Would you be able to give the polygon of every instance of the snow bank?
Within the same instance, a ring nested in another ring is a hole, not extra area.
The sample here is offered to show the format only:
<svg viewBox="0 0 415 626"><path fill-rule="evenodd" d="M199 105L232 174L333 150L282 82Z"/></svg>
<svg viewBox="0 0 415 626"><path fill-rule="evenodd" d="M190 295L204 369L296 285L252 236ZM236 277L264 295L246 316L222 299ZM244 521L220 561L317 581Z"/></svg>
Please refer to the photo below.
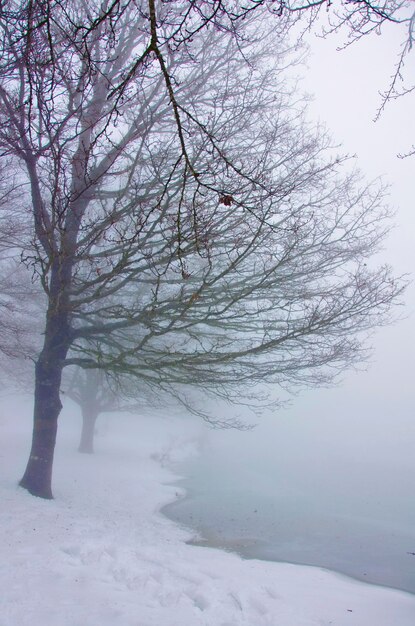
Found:
<svg viewBox="0 0 415 626"><path fill-rule="evenodd" d="M54 501L40 501L15 486L24 467L30 438L30 418L12 419L12 412L0 416L1 509L0 518L0 626L400 626L413 626L415 622L415 596L362 583L316 568L249 560L218 550L187 545L185 541L191 537L190 531L178 527L159 513L160 507L180 495L170 468L171 462L195 450L199 433L193 423L175 419L114 417L97 443L97 453L91 457L76 453L76 434L66 417L62 422L55 463Z"/></svg>

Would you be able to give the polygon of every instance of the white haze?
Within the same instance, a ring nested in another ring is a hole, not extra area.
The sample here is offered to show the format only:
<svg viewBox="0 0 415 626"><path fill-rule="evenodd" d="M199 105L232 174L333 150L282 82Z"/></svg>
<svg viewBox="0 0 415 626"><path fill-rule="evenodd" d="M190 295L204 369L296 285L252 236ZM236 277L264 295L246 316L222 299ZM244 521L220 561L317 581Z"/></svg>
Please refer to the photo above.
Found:
<svg viewBox="0 0 415 626"><path fill-rule="evenodd" d="M245 537L260 538L262 526L267 523L260 516L277 515L284 516L284 503L292 509L286 524L295 523L295 510L301 518L310 515L310 521L336 516L356 522L377 525L393 536L395 532L407 538L398 548L408 555L415 550L414 540L415 512L412 493L415 476L415 398L413 378L415 288L411 284L405 296L405 306L396 313L403 318L393 325L379 330L372 336L373 354L368 366L357 372L347 372L337 388L307 391L294 399L292 405L261 418L254 432L209 432L199 464L193 463L186 469L193 474L188 486L194 491L186 509L171 514L194 525L212 539L221 533L220 525L229 522L224 534L229 546L233 527L236 534L242 532L239 518L246 517ZM336 52L335 38L312 40L312 54L305 82L305 89L316 96L309 109L313 116L328 126L336 142L342 143L346 152L357 155L360 168L372 179L381 176L391 185L390 204L396 210L395 227L380 254L381 261L393 265L396 274L415 274L414 235L415 211L414 203L415 157L399 160L396 153L408 151L415 141L414 102L413 94L388 104L379 121L372 122L382 101L378 92L386 89L399 51L399 31L389 27L381 37L366 38L341 52ZM278 507L258 510L258 496L264 493L271 502L273 492ZM307 544L307 522L298 528L298 541ZM411 59L407 69L415 69L415 61ZM384 583L400 585L397 579ZM379 552L386 548L379 543ZM230 416L233 409L225 409Z"/></svg>
<svg viewBox="0 0 415 626"><path fill-rule="evenodd" d="M120 419L125 431L117 429L116 416L99 420L95 457L79 457L75 451L80 424L68 405L60 419L54 485L56 501L46 507L13 487L23 470L30 444L30 410L23 425L13 418L22 412L15 403L4 404L0 417L5 442L0 485L9 501L3 516L5 535L23 542L18 550L10 541L4 542L3 579L10 586L3 610L6 626L36 622L66 626L83 623L131 625L142 619L151 626L233 623L265 625L274 624L314 626L323 623L351 624L349 598L367 594L374 599L368 612L354 610L356 626L386 625L388 617L376 594L380 591L358 587L318 572L257 563L247 564L228 556L183 545L189 534L174 527L154 511L175 497L176 487L159 485L175 478L158 463L176 461L198 440L201 455L183 467L195 473L193 506L204 506L204 490L214 494L217 509L200 513L214 534L215 514L229 519L244 508L249 514L249 531L255 540L255 519L266 513L257 508L257 497L274 493L283 518L285 504L291 515L297 506L302 520L340 517L359 524L379 522L380 534L387 528L406 537L415 526L413 487L415 475L415 438L413 365L415 290L411 285L406 296L405 318L391 327L380 329L373 337L374 354L366 371L347 373L338 388L305 391L291 406L260 418L254 432L208 431L190 417L176 425L176 419L134 419L132 432L125 416ZM335 40L315 41L305 87L316 96L312 113L326 123L348 152L358 154L361 168L371 177L382 175L392 184L391 203L397 209L396 226L381 257L395 267L397 273L415 273L413 224L415 220L413 193L415 159L398 160L395 153L407 150L415 139L412 96L390 104L378 124L371 123L380 102L377 91L386 87L399 46L395 36L365 39L342 53L335 53ZM388 623L410 624L414 599L391 595L398 605L408 602L406 621L394 619ZM244 619L239 608L227 604L237 589L247 606ZM21 585L21 567L35 586L29 594ZM32 546L26 529L30 527L42 537ZM298 527L304 550L308 540L305 523ZM276 588L275 597L263 598L269 580ZM58 599L53 608L45 595ZM373 621L374 608L380 606L377 621ZM312 584L304 583L301 576L309 576ZM415 552L415 545L409 544L405 550ZM66 615L57 602L66 603ZM311 598L319 606L310 609ZM348 589L336 592L344 583ZM225 407L230 417L234 409Z"/></svg>
<svg viewBox="0 0 415 626"><path fill-rule="evenodd" d="M295 458L296 473L302 475L311 457L333 456L333 466L329 471L336 471L336 458L353 460L358 456L379 467L404 465L411 474L405 487L409 487L415 471L415 461L412 452L415 448L415 387L413 383L415 304L415 287L412 282L404 296L405 304L395 312L400 318L394 325L378 329L371 338L373 352L368 365L344 374L337 388L309 390L294 398L291 406L259 419L257 428L252 433L211 433L211 440L235 438L238 444L233 455L237 463L245 448L252 456L262 457L262 450L273 446L273 441L285 440L285 455ZM380 120L372 123L381 100L378 91L387 87L389 77L393 70L399 41L389 29L385 36L366 39L341 52L336 52L334 39L312 41L313 53L305 81L306 89L316 96L310 106L314 116L327 124L335 140L343 145L346 152L357 155L359 165L370 180L381 175L390 185L390 204L396 210L395 225L380 255L381 262L391 263L397 274L409 274L412 281L415 273L414 232L415 217L414 188L415 157L402 160L397 158L397 153L409 149L415 140L414 99L411 95L388 105Z"/></svg>
<svg viewBox="0 0 415 626"><path fill-rule="evenodd" d="M0 437L3 444L0 450L0 497L3 504L0 513L0 529L3 540L0 544L0 626L211 626L319 626L332 623L338 626L412 626L415 609L415 596L361 584L318 569L257 561L246 561L225 552L185 545L191 534L160 515L162 505L177 498L180 490L172 484L176 478L169 469L173 463L191 455L200 434L200 423L177 418L161 418L150 414L137 416L121 415L100 421L96 455L80 455L75 451L80 426L68 403L63 412L54 464L54 484L55 500L46 502L16 488L16 478L24 466L30 434L30 409L15 401L0 408Z"/></svg>

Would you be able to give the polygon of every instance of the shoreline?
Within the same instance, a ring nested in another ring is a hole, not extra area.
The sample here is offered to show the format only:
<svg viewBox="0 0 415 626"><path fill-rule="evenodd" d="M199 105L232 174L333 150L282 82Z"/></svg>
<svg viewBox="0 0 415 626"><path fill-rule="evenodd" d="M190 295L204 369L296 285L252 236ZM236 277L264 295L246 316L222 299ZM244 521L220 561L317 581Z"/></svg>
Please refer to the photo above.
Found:
<svg viewBox="0 0 415 626"><path fill-rule="evenodd" d="M292 566L310 567L330 573L345 579L377 587L388 590L398 591L409 595L415 597L415 592L401 587L374 582L369 579L361 577L357 575L353 576L343 571L312 563L290 560L277 559L272 557L249 555L245 552L244 548L248 546L249 550L249 544L256 545L259 541L253 539L247 542L242 538L239 542L243 544L242 549L236 547L230 547L230 542L222 546L220 540L208 539L194 540L186 541L187 544L202 547L219 549L225 552L236 554L244 560L250 561L255 560L272 563L294 565ZM239 543L238 539L235 539L235 544Z"/></svg>
<svg viewBox="0 0 415 626"><path fill-rule="evenodd" d="M271 543L256 536L237 535L232 537L221 535L221 531L200 524L193 526L190 519L186 521L180 516L170 515L169 510L173 511L181 506L182 501L190 502L195 499L196 491L186 486L187 477L182 476L172 484L181 489L180 497L163 505L160 509L160 513L168 519L187 531L193 533L193 537L185 542L186 544L198 547L218 549L226 553L235 554L244 560L251 561L259 560L267 563L286 564L296 566L313 567L353 581L389 590L398 591L415 597L415 588L374 580L371 575L352 573L346 569L339 569L315 562L309 562L299 559L285 559L268 553L273 551ZM415 554L413 560L415 571Z"/></svg>
<svg viewBox="0 0 415 626"><path fill-rule="evenodd" d="M175 489L173 483L178 477L173 468L178 457L192 448L193 435L181 420L162 421L150 416L134 421L120 416L98 442L96 454L88 458L76 452L77 430L72 422L68 433L62 428L55 463L55 500L43 502L15 486L19 468L26 455L28 428L19 428L9 419L0 420L0 431L4 445L0 451L5 470L0 479L0 490L4 504L0 520L0 528L6 540L0 545L0 585L3 591L0 603L2 626L30 626L35 623L47 626L74 626L78 624L108 626L232 626L319 626L332 623L338 626L414 626L415 597L404 592L361 583L318 568L255 560L245 560L232 553L188 545L193 533L166 517L161 511L168 501L173 502L184 491Z"/></svg>

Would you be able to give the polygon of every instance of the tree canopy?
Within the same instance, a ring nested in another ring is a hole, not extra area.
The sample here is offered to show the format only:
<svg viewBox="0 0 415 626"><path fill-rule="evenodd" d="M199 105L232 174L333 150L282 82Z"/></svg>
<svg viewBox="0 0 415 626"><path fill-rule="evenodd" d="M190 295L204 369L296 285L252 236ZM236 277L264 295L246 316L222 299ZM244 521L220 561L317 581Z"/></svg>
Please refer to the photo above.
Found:
<svg viewBox="0 0 415 626"><path fill-rule="evenodd" d="M21 484L33 494L51 498L51 476L63 367L75 365L133 377L153 387L174 393L185 384L234 400L248 396L260 381L285 387L329 381L338 370L362 357L364 331L384 322L403 285L387 269L369 262L387 230L384 191L380 185L368 185L333 149L324 131L311 127L304 115L302 101L286 68L297 59L287 34L292 24L306 12L309 20L324 3L212 2L79 2L67 4L56 2L5 2L0 12L0 154L25 190L24 202L32 209L32 240L25 258L42 284L47 301L43 347L36 364L34 434L31 455ZM336 19L343 17L357 37L394 16L403 3L385 3L383 10L366 2L341 3Z"/></svg>

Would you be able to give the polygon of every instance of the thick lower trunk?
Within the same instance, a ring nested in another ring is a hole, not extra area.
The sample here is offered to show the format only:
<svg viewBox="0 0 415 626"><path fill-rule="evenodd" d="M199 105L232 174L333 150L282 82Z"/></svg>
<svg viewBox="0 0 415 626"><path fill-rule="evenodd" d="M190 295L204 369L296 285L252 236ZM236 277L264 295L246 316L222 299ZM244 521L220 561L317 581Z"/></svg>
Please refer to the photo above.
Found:
<svg viewBox="0 0 415 626"><path fill-rule="evenodd" d="M92 454L94 451L94 440L95 426L98 415L97 412L90 411L83 409L82 412L82 429L79 447L78 451L82 453Z"/></svg>
<svg viewBox="0 0 415 626"><path fill-rule="evenodd" d="M73 269L76 258L77 238L82 218L90 199L83 192L86 188L83 181L85 174L82 165L86 167L89 156L89 149L84 145L81 133L78 151L83 161L78 160L72 171L72 184L73 198L55 222L56 217L49 202L42 197L41 178L40 173L37 169L37 158L29 150L26 162L31 188L35 232L40 250L38 261L42 272L41 276L48 302L44 335L44 344L36 364L35 375L34 419L31 451L25 472L19 484L33 495L49 499L53 497L51 488L54 451L56 440L58 418L61 410L60 391L63 368L72 339L71 326L72 310L69 296L73 278ZM83 174L77 178L76 168Z"/></svg>
<svg viewBox="0 0 415 626"><path fill-rule="evenodd" d="M32 444L29 458L25 472L19 484L33 495L47 499L53 498L51 485L52 479L52 470L58 418L62 407L60 396L60 390L63 366L69 345L66 315L48 315L45 333L45 341L43 349L36 364L35 373L34 418Z"/></svg>
<svg viewBox="0 0 415 626"><path fill-rule="evenodd" d="M31 494L42 498L49 499L53 498L51 485L52 477L53 458L56 439L57 427L57 416L56 419L34 419L34 426L31 451L25 472L19 484L22 487L28 490Z"/></svg>
<svg viewBox="0 0 415 626"><path fill-rule="evenodd" d="M52 498L51 482L54 451L57 431L57 422L62 406L59 396L61 374L58 363L51 377L39 361L36 368L35 400L32 445L28 462L24 475L19 484L26 489L33 495L48 499Z"/></svg>

